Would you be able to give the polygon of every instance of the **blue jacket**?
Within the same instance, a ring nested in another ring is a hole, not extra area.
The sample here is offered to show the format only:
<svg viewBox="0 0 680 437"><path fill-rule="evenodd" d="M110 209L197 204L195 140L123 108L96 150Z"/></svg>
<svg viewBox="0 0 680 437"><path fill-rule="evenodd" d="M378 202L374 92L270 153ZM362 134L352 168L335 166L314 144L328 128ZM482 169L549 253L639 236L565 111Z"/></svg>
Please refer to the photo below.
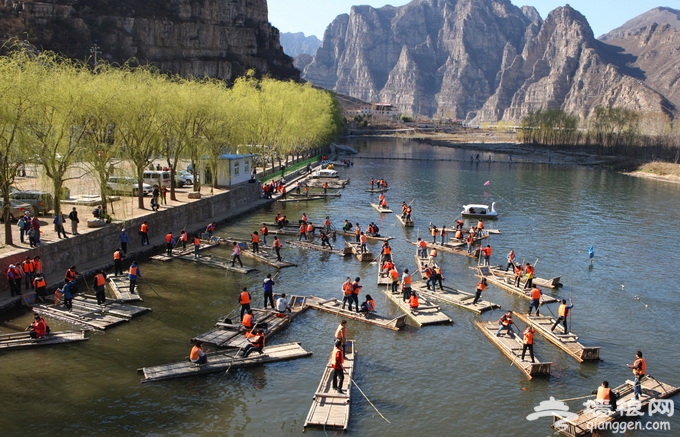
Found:
<svg viewBox="0 0 680 437"><path fill-rule="evenodd" d="M263 283L263 289L265 293L272 293L273 291L273 285L275 285L274 281L270 278L266 278Z"/></svg>
<svg viewBox="0 0 680 437"><path fill-rule="evenodd" d="M137 265L136 263L132 263L129 269L136 268L137 275L136 273L136 275L129 272L128 276L130 280L134 280L138 278L138 277L142 277L141 272L141 271Z"/></svg>
<svg viewBox="0 0 680 437"><path fill-rule="evenodd" d="M124 231L120 233L118 238L121 243L128 243L129 241L129 234L125 231Z"/></svg>
<svg viewBox="0 0 680 437"><path fill-rule="evenodd" d="M73 287L73 282L68 282L70 283L67 283L62 287L62 291L65 299L71 299L74 297L72 289Z"/></svg>

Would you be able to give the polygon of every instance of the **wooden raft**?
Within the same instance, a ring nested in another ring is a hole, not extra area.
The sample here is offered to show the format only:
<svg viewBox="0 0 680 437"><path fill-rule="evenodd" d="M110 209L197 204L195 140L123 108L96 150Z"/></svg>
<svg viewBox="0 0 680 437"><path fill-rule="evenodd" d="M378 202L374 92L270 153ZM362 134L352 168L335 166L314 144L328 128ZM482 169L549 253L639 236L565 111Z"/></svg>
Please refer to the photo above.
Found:
<svg viewBox="0 0 680 437"><path fill-rule="evenodd" d="M329 189L341 189L350 183L350 179L326 178L308 178L304 180L305 184L310 187L319 188L323 188L323 184L327 183Z"/></svg>
<svg viewBox="0 0 680 437"><path fill-rule="evenodd" d="M350 248L352 252L360 262L371 262L375 260L373 253L369 251L365 252L361 252L360 247L360 243L349 242L345 242L346 247Z"/></svg>
<svg viewBox="0 0 680 437"><path fill-rule="evenodd" d="M379 212L382 213L392 213L394 212L390 209L381 207L379 204L374 203L370 203L371 206Z"/></svg>
<svg viewBox="0 0 680 437"><path fill-rule="evenodd" d="M347 430L349 421L350 409L352 379L355 365L356 351L354 340L348 340L345 349L344 369L345 375L342 386L344 394L337 393L332 387L332 380L333 370L327 363L320 382L313 397L313 401L304 424L304 430L308 427L319 427Z"/></svg>
<svg viewBox="0 0 680 437"><path fill-rule="evenodd" d="M183 249L179 241L172 251L172 256L168 256L166 252L149 257L151 259L165 262L170 261L176 257L193 256L195 250L192 241L187 241L187 248ZM219 237L213 236L212 238L208 238L206 233L201 236L201 244L199 248L199 252L219 245Z"/></svg>
<svg viewBox="0 0 680 437"><path fill-rule="evenodd" d="M564 435L571 437L575 437L588 436L592 435L591 430L597 430L598 425L615 421L624 417L629 417L621 415L621 410L614 411L607 415L601 414L597 408L585 408L571 415L567 414L562 415L554 414L552 428ZM640 411L647 411L650 401L654 399L664 399L672 397L680 391L680 387L675 387L657 380L650 375L646 375L641 381L642 394L640 397L641 407ZM618 394L617 407L629 401L634 399L634 382L629 380L612 390Z"/></svg>
<svg viewBox="0 0 680 437"><path fill-rule="evenodd" d="M378 267L377 284L380 285L391 285L392 283L392 279L389 275L389 271L383 269L383 267L382 256L379 258L381 258L378 262Z"/></svg>
<svg viewBox="0 0 680 437"><path fill-rule="evenodd" d="M371 241L388 241L393 239L396 237L386 236L376 236L365 234L366 235L368 240ZM337 236L338 235L346 237L350 237L354 239L355 237L354 231L349 231L337 230L333 232L335 232Z"/></svg>
<svg viewBox="0 0 680 437"><path fill-rule="evenodd" d="M247 242L240 242L236 241L242 247L241 255L251 258L253 258L278 269L289 267L297 266L296 264L285 261L277 261L277 259L274 252L269 252L260 247L258 254L249 249ZM231 247L235 240L224 239L225 244Z"/></svg>
<svg viewBox="0 0 680 437"><path fill-rule="evenodd" d="M194 258L193 253L192 254L179 256L175 258L185 261L210 267L223 269L239 273L246 274L257 271L257 269L248 266L240 267L239 265L231 266L231 260L226 258L216 257L212 254L206 255L202 255L198 258Z"/></svg>
<svg viewBox="0 0 680 437"><path fill-rule="evenodd" d="M88 340L85 336L85 331L80 330L78 331L64 331L52 332L40 338L36 339L31 338L29 332L21 332L9 334L4 334L0 335L0 350L18 349L57 344L63 344L73 342Z"/></svg>
<svg viewBox="0 0 680 437"><path fill-rule="evenodd" d="M287 199L279 198L275 199L279 202L283 203L290 202L310 201L319 200L323 200L327 197L314 195L308 196L301 195L291 198L285 198ZM289 195L288 192L287 195Z"/></svg>
<svg viewBox="0 0 680 437"><path fill-rule="evenodd" d="M123 302L144 301L143 300L139 292L139 285L136 285L134 294L130 292L130 288L128 275L124 273L122 276L108 275L107 277L107 281L111 290L116 300Z"/></svg>
<svg viewBox="0 0 680 437"><path fill-rule="evenodd" d="M427 245L428 251L434 248L439 251L461 255L474 259L477 259L479 255L479 248L475 249L472 253L468 254L466 245L462 244L454 243L445 243L444 245L438 244L432 244L430 241ZM417 247L420 245L417 241L410 241L411 244Z"/></svg>
<svg viewBox="0 0 680 437"><path fill-rule="evenodd" d="M454 305L458 307L478 314L495 309L501 309L500 305L484 300L480 299L477 304L472 305L476 293L471 293L446 286L444 286L444 291L436 291L428 290L424 282L412 283L412 287L420 295L426 296L429 299Z"/></svg>
<svg viewBox="0 0 680 437"><path fill-rule="evenodd" d="M309 196L305 196L305 194L303 193L298 194L294 192L290 192L286 194L292 197L299 197L297 198L306 197L316 196L323 197L341 197L341 192L339 188L337 191L331 193L327 193L319 192L309 193Z"/></svg>
<svg viewBox="0 0 680 437"><path fill-rule="evenodd" d="M514 278L508 278L498 277L489 272L490 271L484 267L478 268L478 273L476 276L486 278L488 283L496 286L526 299L531 300L531 290L520 287L514 287ZM561 300L543 293L540 299L541 304L545 304L557 302Z"/></svg>
<svg viewBox="0 0 680 437"><path fill-rule="evenodd" d="M359 313L355 311L350 311L346 309L342 309L342 301L335 299L324 299L310 295L305 302L310 308L331 313L341 317L359 321L388 329L397 331L405 325L406 314L404 314L392 319L378 314L374 312L369 314L365 313Z"/></svg>
<svg viewBox="0 0 680 437"><path fill-rule="evenodd" d="M268 363L311 356L312 354L301 347L300 343L288 343L280 345L266 346L263 350L263 355L253 351L247 358L239 357L234 349L227 352L207 353L208 359L206 364L198 365L187 360L168 364L142 368L137 371L143 374L142 382L156 381L203 374L214 373L227 370L248 367Z"/></svg>
<svg viewBox="0 0 680 437"><path fill-rule="evenodd" d="M561 281L561 276L557 276L550 279L535 277L532 282L533 284L542 288L548 288L553 289L557 288L562 287ZM489 273L495 276L505 278L510 278L514 281L514 272L510 271L505 272L505 269L500 266L486 266L482 268L489 269ZM527 281L521 281L520 285L522 285Z"/></svg>
<svg viewBox="0 0 680 437"><path fill-rule="evenodd" d="M389 187L381 187L379 188L366 189L363 191L370 193L383 193L389 190Z"/></svg>
<svg viewBox="0 0 680 437"><path fill-rule="evenodd" d="M536 376L550 376L551 362L542 362L536 353L534 353L536 363L531 363L529 353L527 350L524 362L521 358L522 346L522 339L516 335L512 338L508 337L504 330L500 337L496 336L498 326L490 321L486 322L476 321L475 325L479 327L482 331L501 351L505 355L530 379Z"/></svg>
<svg viewBox="0 0 680 437"><path fill-rule="evenodd" d="M92 329L104 330L128 321L132 318L151 311L149 308L128 305L109 300L103 305L98 305L95 300L76 296L73 301L72 310L70 311L62 304L57 306L51 305L34 305L33 310L38 313L56 319L65 321Z"/></svg>
<svg viewBox="0 0 680 437"><path fill-rule="evenodd" d="M223 347L240 348L248 344L244 334L238 321L233 322L227 315L222 322L218 322L214 328L206 333L200 334L193 338L192 341L200 340L204 343L213 344L219 347ZM278 317L278 312L271 310L266 310L253 308L254 319L258 324L262 323L266 323L265 336L267 340L290 324L292 320L307 309L306 300L305 296L290 296L289 303L292 311L284 317Z"/></svg>
<svg viewBox="0 0 680 437"><path fill-rule="evenodd" d="M408 220L407 220L399 214L396 214L396 216L399 221L405 227L414 227L414 222L412 218Z"/></svg>
<svg viewBox="0 0 680 437"><path fill-rule="evenodd" d="M572 333L560 334L550 330L556 319L546 316L529 316L520 312L515 312L514 315L521 320L534 327L536 331L552 343L580 362L591 360L599 360L600 347L586 347L578 342L579 337ZM563 328L561 323L556 327L556 331L562 332Z"/></svg>
<svg viewBox="0 0 680 437"><path fill-rule="evenodd" d="M338 249L332 249L325 246L321 246L321 244L305 241L290 241L285 244L293 246L316 250L336 254L342 256L349 256L353 254L351 247L345 247L340 250Z"/></svg>
<svg viewBox="0 0 680 437"><path fill-rule="evenodd" d="M403 302L402 294L401 290L396 293L392 293L390 288L388 287L381 290L388 296L388 297L404 311L405 311L407 316L419 326L438 324L453 324L453 321L445 314L441 311L439 306L434 304L419 294L419 307L416 313L412 312L408 302Z"/></svg>

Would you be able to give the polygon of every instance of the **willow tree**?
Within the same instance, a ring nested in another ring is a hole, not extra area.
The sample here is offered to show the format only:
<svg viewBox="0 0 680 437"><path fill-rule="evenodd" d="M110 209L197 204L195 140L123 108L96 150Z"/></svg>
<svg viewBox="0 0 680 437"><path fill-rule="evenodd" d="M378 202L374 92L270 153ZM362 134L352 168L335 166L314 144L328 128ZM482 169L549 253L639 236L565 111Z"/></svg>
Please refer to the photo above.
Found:
<svg viewBox="0 0 680 437"><path fill-rule="evenodd" d="M80 123L83 119L84 97L82 90L83 84L89 80L89 71L68 60L59 57L52 53L44 52L37 55L33 65L37 72L38 84L31 90L26 90L32 103L27 115L25 126L30 135L31 145L29 150L36 155L45 172L46 176L52 180L55 214L61 214L61 193L65 181L76 178L67 176L69 170L79 158L79 153L84 130Z"/></svg>
<svg viewBox="0 0 680 437"><path fill-rule="evenodd" d="M138 183L138 207L144 210L143 173L150 160L160 152L161 142L159 118L159 101L162 97L163 88L161 84L165 81L158 73L148 68L141 68L133 70L122 70L118 72L120 87L120 91L110 103L115 125L114 133L115 139L122 151L123 157L131 160L135 168L135 173Z"/></svg>
<svg viewBox="0 0 680 437"><path fill-rule="evenodd" d="M640 116L637 112L627 109L621 108L597 107L591 117L591 128L598 144L609 148L623 144L630 144L636 141L639 137L639 124Z"/></svg>
<svg viewBox="0 0 680 437"><path fill-rule="evenodd" d="M0 94L2 98L2 105L0 105L0 190L3 202L2 215L5 233L5 243L9 245L13 244L12 229L12 224L9 218L10 212L10 205L9 192L20 167L26 159L25 137L23 127L27 111L31 103L29 99L30 91L36 87L36 77L34 73L33 62L25 51L17 51L6 57L0 58Z"/></svg>

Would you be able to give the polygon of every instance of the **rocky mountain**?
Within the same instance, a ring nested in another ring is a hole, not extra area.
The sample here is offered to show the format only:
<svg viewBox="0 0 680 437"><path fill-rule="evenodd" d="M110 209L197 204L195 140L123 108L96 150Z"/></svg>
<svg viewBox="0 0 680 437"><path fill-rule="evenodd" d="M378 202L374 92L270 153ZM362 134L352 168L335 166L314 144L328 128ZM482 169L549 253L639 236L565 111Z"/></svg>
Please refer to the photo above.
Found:
<svg viewBox="0 0 680 437"><path fill-rule="evenodd" d="M674 111L666 98L641 82L642 72L626 64L626 57L595 39L585 17L569 6L557 8L543 20L533 7L518 8L508 0L414 0L409 4L399 7L386 6L378 9L367 6L354 6L349 14L339 15L326 30L322 44L311 62L304 68L303 77L316 85L371 102L383 101L394 104L404 113L463 119L476 123L504 120L516 122L530 111L545 108L559 108L585 116L598 105L615 106L648 111Z"/></svg>
<svg viewBox="0 0 680 437"><path fill-rule="evenodd" d="M231 79L254 67L258 73L283 78L299 78L299 72L292 66L292 59L284 54L279 42L279 31L269 24L266 0L227 1L221 0L54 0L32 1L6 0L0 7L0 38L4 40L18 36L41 48L59 52L69 57L83 60L92 56L94 43L98 46L98 57L120 64L133 57L141 63L152 63L162 70L187 76L201 77L206 76Z"/></svg>
<svg viewBox="0 0 680 437"><path fill-rule="evenodd" d="M285 53L289 56L293 58L301 54L314 55L321 44L321 42L315 35L305 36L305 34L301 32L293 33L286 32L280 34L280 42Z"/></svg>
<svg viewBox="0 0 680 437"><path fill-rule="evenodd" d="M680 108L680 70L678 70L678 60L680 60L680 11L669 8L655 8L629 21L622 26L599 38L610 45L620 49L624 55L629 56L629 65L644 72L643 82L647 85L665 96L676 108Z"/></svg>

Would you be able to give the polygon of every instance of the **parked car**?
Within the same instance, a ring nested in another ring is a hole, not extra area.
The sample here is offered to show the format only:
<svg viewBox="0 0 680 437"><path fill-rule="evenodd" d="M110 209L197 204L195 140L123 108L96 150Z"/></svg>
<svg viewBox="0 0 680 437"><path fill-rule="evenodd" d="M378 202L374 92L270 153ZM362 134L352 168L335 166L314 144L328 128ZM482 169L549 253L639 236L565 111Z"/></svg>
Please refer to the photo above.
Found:
<svg viewBox="0 0 680 437"><path fill-rule="evenodd" d="M27 212L32 216L35 212L33 206L27 203L18 201L10 200L10 221L14 222L16 221ZM2 209L4 206L4 202L0 197L0 221L3 221Z"/></svg>
<svg viewBox="0 0 680 437"><path fill-rule="evenodd" d="M182 170L178 172L177 171L176 176L177 186L180 187L184 185L193 185L194 181L194 175L186 170Z"/></svg>
<svg viewBox="0 0 680 437"><path fill-rule="evenodd" d="M136 179L132 177L120 176L110 176L107 181L107 188L110 193L119 193L127 195L138 196L138 183ZM143 195L151 194L153 187L147 183L143 183L142 186Z"/></svg>
<svg viewBox="0 0 680 437"><path fill-rule="evenodd" d="M171 177L169 171L154 171L148 170L143 172L143 182L148 184L153 187L158 186L159 188L164 186L169 189L171 188Z"/></svg>
<svg viewBox="0 0 680 437"><path fill-rule="evenodd" d="M33 206L36 213L46 215L53 209L54 199L51 193L44 191L31 190L29 191L15 191L10 193L10 199L28 203Z"/></svg>

